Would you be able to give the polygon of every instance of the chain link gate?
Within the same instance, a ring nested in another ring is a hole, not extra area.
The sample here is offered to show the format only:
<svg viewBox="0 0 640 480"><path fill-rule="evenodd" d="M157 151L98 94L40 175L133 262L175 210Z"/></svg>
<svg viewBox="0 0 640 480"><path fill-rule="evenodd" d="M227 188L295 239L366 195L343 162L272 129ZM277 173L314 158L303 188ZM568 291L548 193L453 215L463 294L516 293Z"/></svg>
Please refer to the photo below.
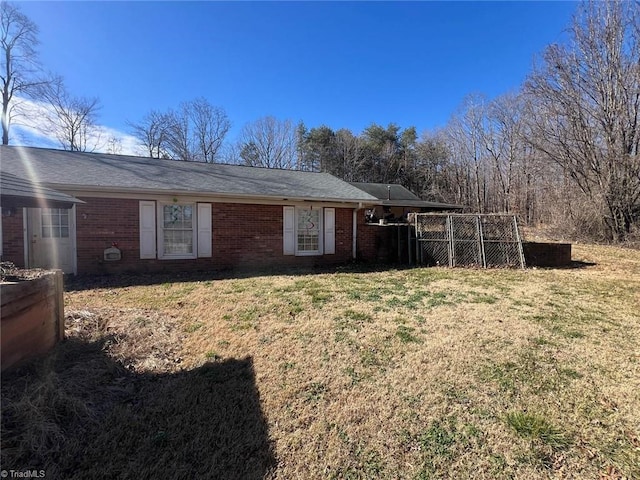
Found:
<svg viewBox="0 0 640 480"><path fill-rule="evenodd" d="M426 213L414 215L414 225L416 240L416 259L419 264L448 266L509 267L524 268L525 264L522 247L515 215L493 214L441 214Z"/></svg>

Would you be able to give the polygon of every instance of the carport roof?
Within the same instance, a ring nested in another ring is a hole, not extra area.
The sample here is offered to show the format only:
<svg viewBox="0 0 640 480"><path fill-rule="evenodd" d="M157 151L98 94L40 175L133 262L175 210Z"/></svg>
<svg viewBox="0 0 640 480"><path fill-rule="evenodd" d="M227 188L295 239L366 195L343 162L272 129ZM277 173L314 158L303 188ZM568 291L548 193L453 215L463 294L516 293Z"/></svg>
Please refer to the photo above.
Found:
<svg viewBox="0 0 640 480"><path fill-rule="evenodd" d="M426 201L421 199L403 186L398 184L373 183L351 182L352 185L371 195L382 201L383 206L412 207L423 208L433 210L462 210L464 207L460 205Z"/></svg>

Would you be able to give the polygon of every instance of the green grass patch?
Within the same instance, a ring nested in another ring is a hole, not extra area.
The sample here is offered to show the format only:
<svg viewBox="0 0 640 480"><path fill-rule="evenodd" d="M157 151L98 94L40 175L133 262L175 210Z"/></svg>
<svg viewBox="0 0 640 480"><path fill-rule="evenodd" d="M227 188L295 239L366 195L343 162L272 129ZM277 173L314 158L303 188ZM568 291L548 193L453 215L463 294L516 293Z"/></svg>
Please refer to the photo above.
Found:
<svg viewBox="0 0 640 480"><path fill-rule="evenodd" d="M470 293L470 297L469 302L474 303L495 304L499 300L495 296L483 293L472 291Z"/></svg>
<svg viewBox="0 0 640 480"><path fill-rule="evenodd" d="M383 298L382 295L381 291L378 289L373 289L368 291L362 295L362 299L367 302L374 303L381 302Z"/></svg>
<svg viewBox="0 0 640 480"><path fill-rule="evenodd" d="M435 474L446 464L452 461L456 456L456 450L457 444L460 438L460 434L457 429L455 418L436 419L428 425L426 429L414 434L408 433L406 431L401 433L401 440L409 448L417 449L420 453L420 468L413 478L416 479L427 479L434 478Z"/></svg>
<svg viewBox="0 0 640 480"><path fill-rule="evenodd" d="M321 382L312 382L305 390L303 396L305 402L309 402L313 403L317 402L322 399L327 390L326 384Z"/></svg>
<svg viewBox="0 0 640 480"><path fill-rule="evenodd" d="M307 293L311 296L311 300L312 304L316 307L321 307L334 297L329 293L321 290L309 290Z"/></svg>
<svg viewBox="0 0 640 480"><path fill-rule="evenodd" d="M228 316L222 317L230 322L230 328L233 332L250 330L257 328L258 322L260 315L260 311L259 307L255 305L239 310L234 316Z"/></svg>
<svg viewBox="0 0 640 480"><path fill-rule="evenodd" d="M362 323L367 322L371 322L373 318L371 315L365 312L350 310L352 309L346 309L343 315L345 318L354 322Z"/></svg>
<svg viewBox="0 0 640 480"><path fill-rule="evenodd" d="M489 381L496 384L501 391L513 394L521 392L530 392L536 394L551 392L559 392L573 380L581 378L581 374L573 369L561 366L555 358L534 350L525 350L514 356L514 360L486 365L479 370L479 378L484 381Z"/></svg>
<svg viewBox="0 0 640 480"><path fill-rule="evenodd" d="M362 295L360 291L354 290L352 290L347 293L347 297L351 300L360 300L362 299Z"/></svg>
<svg viewBox="0 0 640 480"><path fill-rule="evenodd" d="M201 322L194 322L186 327L185 330L188 333L193 333L198 330L202 328L204 324Z"/></svg>
<svg viewBox="0 0 640 480"><path fill-rule="evenodd" d="M542 416L538 414L517 411L508 413L506 417L506 423L520 436L535 441L539 441L553 448L564 448L568 446L570 442L566 434L554 426Z"/></svg>
<svg viewBox="0 0 640 480"><path fill-rule="evenodd" d="M461 302L464 297L460 294L449 294L445 292L433 292L429 297L425 305L430 308L435 308L441 306L449 305L453 305Z"/></svg>
<svg viewBox="0 0 640 480"><path fill-rule="evenodd" d="M404 325L399 325L396 330L395 336L400 339L401 343L410 343L414 342L417 343L421 343L422 340L415 334L415 328Z"/></svg>
<svg viewBox="0 0 640 480"><path fill-rule="evenodd" d="M288 314L292 317L294 317L300 313L304 312L304 307L299 299L295 298L291 298L287 300L287 306L286 310L288 310Z"/></svg>

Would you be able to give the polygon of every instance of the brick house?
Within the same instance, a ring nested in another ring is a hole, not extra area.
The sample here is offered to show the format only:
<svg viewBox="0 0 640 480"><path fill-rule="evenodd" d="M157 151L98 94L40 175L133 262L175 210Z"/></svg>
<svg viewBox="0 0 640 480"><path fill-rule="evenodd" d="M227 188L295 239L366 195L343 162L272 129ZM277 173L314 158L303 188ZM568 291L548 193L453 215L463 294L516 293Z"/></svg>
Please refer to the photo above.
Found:
<svg viewBox="0 0 640 480"><path fill-rule="evenodd" d="M173 161L129 156L64 151L29 147L0 146L1 171L27 181L38 188L49 188L72 198L71 208L42 204L2 209L2 259L24 267L62 268L66 273L91 274L100 273L205 270L278 266L306 266L343 264L372 249L365 238L359 239L358 229L364 225L364 209L381 204L379 199L329 174L228 165Z"/></svg>

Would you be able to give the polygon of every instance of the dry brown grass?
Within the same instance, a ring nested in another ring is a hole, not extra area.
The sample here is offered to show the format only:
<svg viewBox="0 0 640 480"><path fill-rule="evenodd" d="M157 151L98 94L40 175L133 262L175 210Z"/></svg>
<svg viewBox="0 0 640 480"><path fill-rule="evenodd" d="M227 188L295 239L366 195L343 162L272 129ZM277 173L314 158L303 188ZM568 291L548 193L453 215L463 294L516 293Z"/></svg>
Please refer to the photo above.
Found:
<svg viewBox="0 0 640 480"><path fill-rule="evenodd" d="M578 268L527 270L452 270L437 268L361 273L346 270L338 273L277 275L122 287L106 286L67 293L68 333L74 343L27 371L31 386L13 377L3 379L3 465L39 466L79 478L96 475L107 460L109 474L129 478L151 478L164 468L168 479L197 474L219 478L640 478L640 252L612 247L576 245L573 256ZM62 421L32 400L38 396L72 406ZM63 351L81 348L90 350L80 360ZM34 393L33 383L51 384L54 375L59 383Z"/></svg>

